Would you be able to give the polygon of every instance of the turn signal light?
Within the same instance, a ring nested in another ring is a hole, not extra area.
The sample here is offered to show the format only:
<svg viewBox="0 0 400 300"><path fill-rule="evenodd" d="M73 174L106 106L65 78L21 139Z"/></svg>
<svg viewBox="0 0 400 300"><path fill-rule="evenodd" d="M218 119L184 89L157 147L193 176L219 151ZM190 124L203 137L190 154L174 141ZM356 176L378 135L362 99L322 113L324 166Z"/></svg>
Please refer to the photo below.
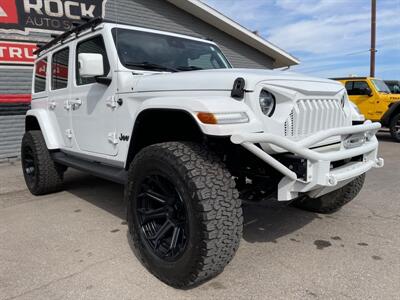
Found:
<svg viewBox="0 0 400 300"><path fill-rule="evenodd" d="M221 125L226 124L231 124L248 123L249 119L248 115L244 112L232 112L214 113L204 112L200 112L196 114L198 115L197 116L200 121L205 124L217 124Z"/></svg>
<svg viewBox="0 0 400 300"><path fill-rule="evenodd" d="M218 120L217 119L213 113L201 112L200 111L197 115L198 118L202 123L207 124L218 124Z"/></svg>

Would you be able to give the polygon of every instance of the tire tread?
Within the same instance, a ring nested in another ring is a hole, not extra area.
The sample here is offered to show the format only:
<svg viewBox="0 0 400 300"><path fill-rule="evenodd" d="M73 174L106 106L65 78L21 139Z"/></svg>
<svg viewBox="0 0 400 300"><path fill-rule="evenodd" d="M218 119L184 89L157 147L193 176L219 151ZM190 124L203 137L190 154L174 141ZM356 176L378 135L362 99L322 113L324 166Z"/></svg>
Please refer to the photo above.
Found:
<svg viewBox="0 0 400 300"><path fill-rule="evenodd" d="M160 151L164 155L163 159L176 165L180 174L184 174L184 179L193 195L191 199L198 199L194 203L195 214L200 216L203 236L200 255L184 282L177 282L169 278L160 278L158 274L152 273L169 285L180 288L188 288L199 284L221 273L226 265L231 261L238 248L242 234L243 220L241 205L241 201L233 179L229 172L219 158L205 147L199 144L182 142L168 142L147 147L138 154L131 164L130 170L134 169L136 165L144 156L159 155ZM152 272L138 250L139 257L144 265ZM134 179L129 175L128 183ZM130 199L129 191L126 197Z"/></svg>
<svg viewBox="0 0 400 300"><path fill-rule="evenodd" d="M26 132L23 138L22 145L22 152L24 146L27 145L31 147L34 153L35 158L37 165L36 172L38 172L37 183L35 186L31 187L28 186L32 194L37 195L42 195L52 193L60 190L63 182L63 172L61 166L58 166L52 159L49 150L48 150L43 136L41 130L35 130Z"/></svg>
<svg viewBox="0 0 400 300"><path fill-rule="evenodd" d="M314 198L305 197L294 201L293 204L296 207L313 212L325 214L333 213L337 211L346 204L353 200L358 194L362 188L365 180L365 173L355 179L351 182L339 189L327 194L314 199Z"/></svg>

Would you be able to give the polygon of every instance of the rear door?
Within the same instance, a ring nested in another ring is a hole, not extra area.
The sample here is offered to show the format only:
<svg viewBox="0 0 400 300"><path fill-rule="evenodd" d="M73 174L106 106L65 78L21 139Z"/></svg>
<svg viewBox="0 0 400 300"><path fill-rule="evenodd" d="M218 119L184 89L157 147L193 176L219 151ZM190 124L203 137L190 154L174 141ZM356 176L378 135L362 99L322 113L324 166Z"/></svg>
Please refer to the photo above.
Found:
<svg viewBox="0 0 400 300"><path fill-rule="evenodd" d="M366 118L371 120L375 120L376 110L376 94L372 86L371 88L366 80L361 80L359 81L347 81L345 85L348 94L351 101L352 101L357 105L361 112ZM372 97L365 92L368 87L372 92Z"/></svg>
<svg viewBox="0 0 400 300"><path fill-rule="evenodd" d="M65 148L70 148L72 145L72 129L70 117L70 107L68 102L71 88L71 76L70 72L71 58L71 48L68 46L55 51L51 56L50 71L50 82L49 101L48 105L50 110L55 114L55 119L57 120L58 130L63 138Z"/></svg>
<svg viewBox="0 0 400 300"><path fill-rule="evenodd" d="M109 156L115 156L118 152L118 140L116 134L116 122L113 105L114 101L115 81L108 85L97 83L95 78L84 78L79 75L78 55L81 53L94 53L101 54L103 58L105 74L106 77L111 71L103 36L99 34L77 42L75 48L74 61L75 67L74 86L71 94L70 101L72 108L71 112L75 143L76 151Z"/></svg>

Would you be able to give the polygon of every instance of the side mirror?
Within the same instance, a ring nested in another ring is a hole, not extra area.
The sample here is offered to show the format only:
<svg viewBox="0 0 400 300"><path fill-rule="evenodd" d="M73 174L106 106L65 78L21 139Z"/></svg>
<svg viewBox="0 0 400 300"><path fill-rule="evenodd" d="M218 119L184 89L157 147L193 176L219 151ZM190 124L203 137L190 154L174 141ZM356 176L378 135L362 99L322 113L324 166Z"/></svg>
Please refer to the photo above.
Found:
<svg viewBox="0 0 400 300"><path fill-rule="evenodd" d="M374 96L373 95L372 90L368 87L367 86L364 90L366 96L367 95L370 97Z"/></svg>
<svg viewBox="0 0 400 300"><path fill-rule="evenodd" d="M84 78L101 76L105 76L104 75L103 56L101 54L89 53L82 53L78 55L79 69L79 75Z"/></svg>

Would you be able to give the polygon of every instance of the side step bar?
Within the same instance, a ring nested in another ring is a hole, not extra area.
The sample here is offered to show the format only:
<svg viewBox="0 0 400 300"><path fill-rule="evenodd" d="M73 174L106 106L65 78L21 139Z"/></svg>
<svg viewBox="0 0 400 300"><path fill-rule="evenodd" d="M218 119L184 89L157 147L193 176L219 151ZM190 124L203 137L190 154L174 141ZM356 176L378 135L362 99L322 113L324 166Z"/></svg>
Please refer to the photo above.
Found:
<svg viewBox="0 0 400 300"><path fill-rule="evenodd" d="M128 172L125 169L105 165L98 162L89 161L72 156L66 154L61 152L56 152L51 154L54 161L63 165L86 172L92 175L121 184L125 184L127 181L127 176Z"/></svg>

